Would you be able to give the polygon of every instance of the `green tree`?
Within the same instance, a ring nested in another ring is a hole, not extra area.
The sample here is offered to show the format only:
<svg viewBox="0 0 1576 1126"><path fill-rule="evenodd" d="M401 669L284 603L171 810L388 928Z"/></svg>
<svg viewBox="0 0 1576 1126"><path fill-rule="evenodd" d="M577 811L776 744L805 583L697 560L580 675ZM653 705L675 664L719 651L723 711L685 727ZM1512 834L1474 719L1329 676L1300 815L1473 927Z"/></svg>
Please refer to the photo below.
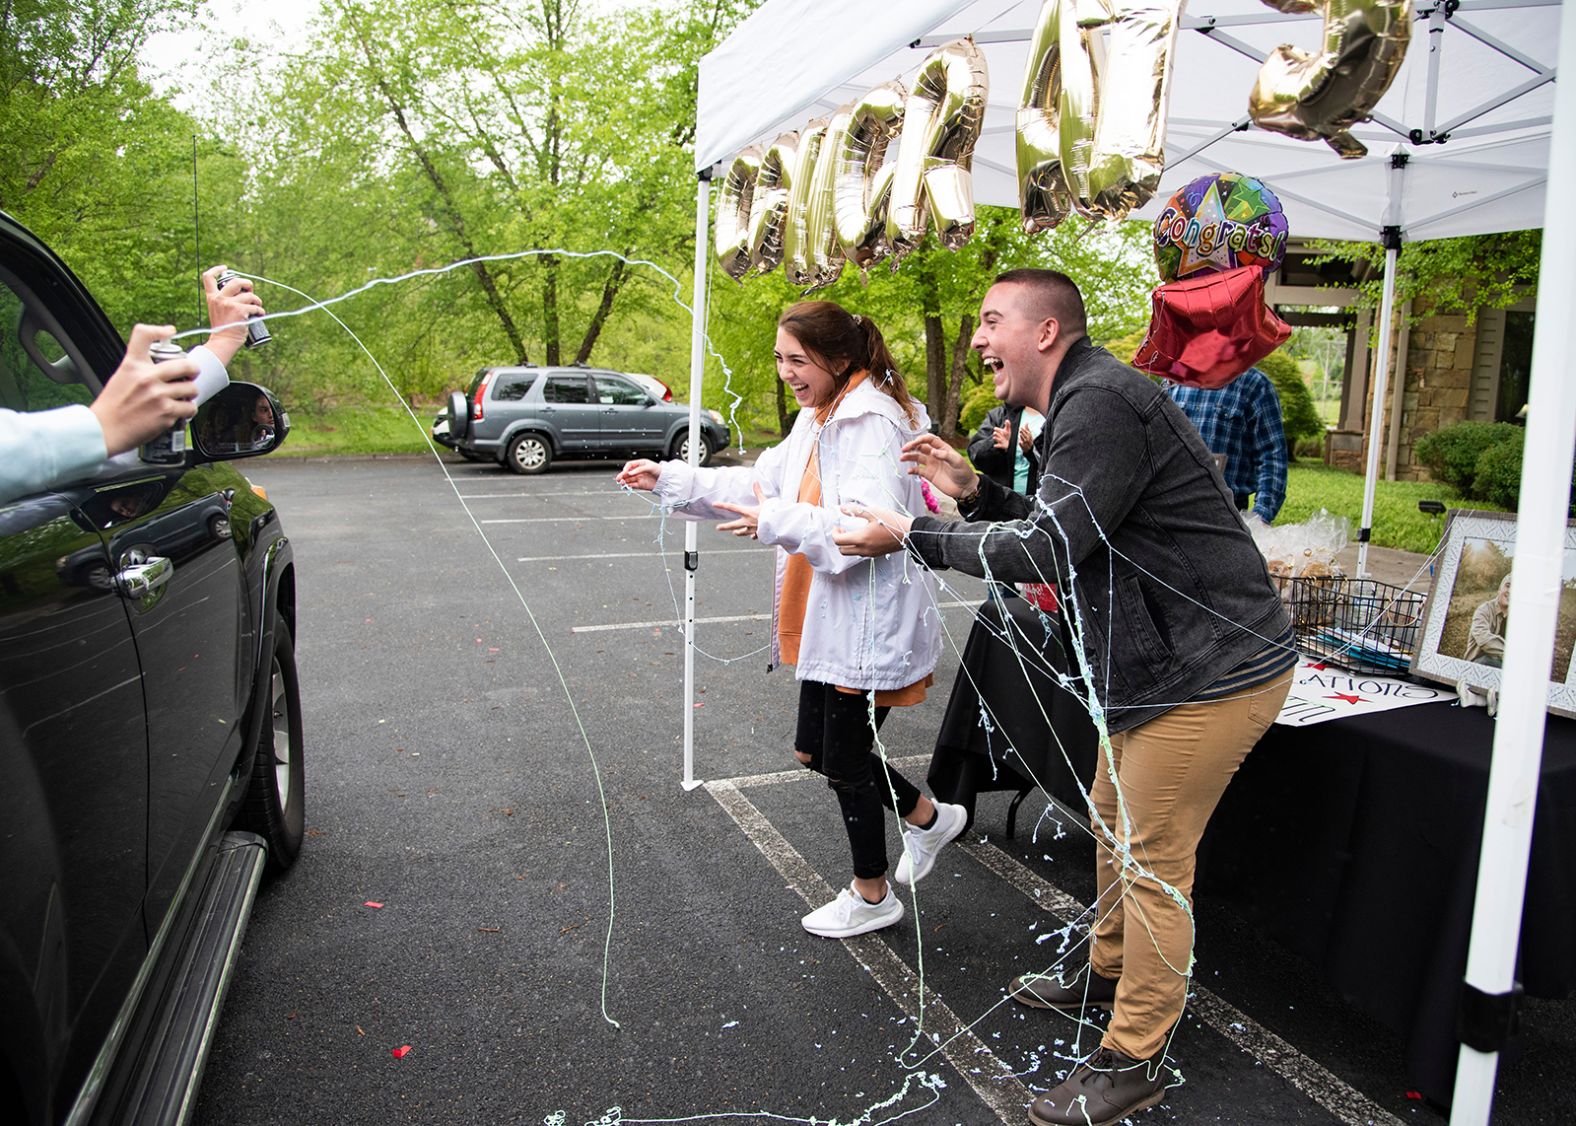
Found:
<svg viewBox="0 0 1576 1126"><path fill-rule="evenodd" d="M198 140L197 180L204 193L198 206L229 222L236 186L245 182L245 165L194 120L154 94L137 70L137 56L153 33L190 17L190 6L177 0L122 0L116 3L75 3L68 0L15 0L0 6L0 148L7 154L0 166L0 207L18 217L73 267L104 304L112 320L124 330L135 320L189 325L202 314L195 277L198 267L193 219L193 140Z"/></svg>
<svg viewBox="0 0 1576 1126"><path fill-rule="evenodd" d="M524 6L481 0L411 0L397 8L334 0L310 53L293 61L256 113L273 123L255 193L294 235L287 243L265 229L255 253L332 294L375 275L523 251L539 252L509 261L475 261L465 271L368 294L339 311L378 339L380 351L399 360L396 382L406 394L455 386L460 373L498 360L602 361L676 380L688 338L669 282L650 269L625 265L616 254L653 260L679 279L689 276L694 186L689 153L698 58L751 5L737 2L620 7L617 19L589 19L576 0L536 0ZM346 230L370 236L347 243ZM299 331L315 338L318 323Z"/></svg>
<svg viewBox="0 0 1576 1126"><path fill-rule="evenodd" d="M1536 284L1540 261L1541 229L1404 243L1397 259L1396 290L1398 305L1412 298L1425 308L1474 313L1478 307L1504 308L1522 299L1526 287ZM1366 306L1379 308L1386 250L1378 243L1325 242L1317 245L1324 255L1315 262L1341 261L1361 267L1368 280L1358 285Z"/></svg>

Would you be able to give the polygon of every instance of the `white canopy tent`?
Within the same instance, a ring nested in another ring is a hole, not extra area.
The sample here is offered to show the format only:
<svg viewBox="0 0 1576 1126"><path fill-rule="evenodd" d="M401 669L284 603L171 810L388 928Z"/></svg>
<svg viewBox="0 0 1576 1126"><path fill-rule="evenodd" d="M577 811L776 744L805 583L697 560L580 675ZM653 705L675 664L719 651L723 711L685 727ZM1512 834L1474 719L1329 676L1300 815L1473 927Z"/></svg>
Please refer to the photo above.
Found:
<svg viewBox="0 0 1576 1126"><path fill-rule="evenodd" d="M1323 31L1319 15L1287 16L1256 0L1200 0L1184 10L1174 59L1164 181L1154 200L1135 215L1151 218L1174 190L1202 173L1233 169L1265 180L1281 199L1293 236L1384 242L1391 232L1375 377L1359 567L1365 569L1387 380L1396 242L1540 227L1542 223L1556 70L1548 56L1559 26L1559 0L1466 0L1448 14L1445 2L1419 3L1412 42L1400 74L1369 124L1353 132L1370 150L1362 160L1341 160L1326 144L1296 140L1251 127L1246 105L1261 61L1281 42L1312 49ZM984 125L973 159L975 201L1017 207L1014 122L1030 37L1042 0L928 0L897 6L873 0L780 0L763 6L702 63L696 165L707 169L752 142L767 140L830 112L884 80L909 75L935 46L970 33L987 56L991 85Z"/></svg>
<svg viewBox="0 0 1576 1126"><path fill-rule="evenodd" d="M1204 172L1232 170L1262 178L1281 198L1293 236L1383 241L1388 250L1370 428L1360 567L1365 566L1388 372L1396 258L1401 241L1544 227L1545 235L1509 640L1468 977L1470 985L1495 998L1510 990L1541 751L1545 682L1559 595L1563 525L1576 423L1576 395L1562 387L1555 364L1576 352L1571 306L1576 232L1557 210L1545 219L1545 199L1570 199L1576 186L1576 108L1561 98L1561 144L1554 145L1557 45L1566 65L1576 64L1576 31L1561 25L1559 0L1432 0L1416 4L1412 42L1400 73L1369 123L1352 131L1370 150L1362 160L1342 160L1324 143L1292 140L1251 126L1246 106L1261 59L1282 42L1315 50L1322 34L1321 16L1281 14L1258 0L1196 0L1183 14L1174 59L1162 186L1140 217L1152 216L1176 188ZM702 173L697 212L696 319L704 323L703 280L710 256L706 174L746 146L800 127L892 78L908 78L934 46L971 34L989 62L990 97L973 164L976 202L1018 207L1014 124L1030 38L1042 0L770 0L701 62L695 167ZM1463 1048L1453 1122L1487 1122L1496 1055ZM694 524L687 537L687 689L693 652ZM698 328L693 340L691 402L698 411L704 352ZM693 784L691 696L686 690L685 782Z"/></svg>

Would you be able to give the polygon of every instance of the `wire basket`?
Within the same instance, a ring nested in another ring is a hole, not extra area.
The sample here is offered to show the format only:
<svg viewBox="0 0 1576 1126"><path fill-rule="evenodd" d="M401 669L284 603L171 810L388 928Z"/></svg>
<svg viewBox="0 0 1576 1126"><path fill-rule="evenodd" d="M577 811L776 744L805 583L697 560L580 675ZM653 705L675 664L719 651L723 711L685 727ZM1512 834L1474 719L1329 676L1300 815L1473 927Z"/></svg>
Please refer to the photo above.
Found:
<svg viewBox="0 0 1576 1126"><path fill-rule="evenodd" d="M1285 579L1281 594L1288 604L1299 651L1358 673L1405 675L1416 649L1426 596L1394 584L1335 575Z"/></svg>

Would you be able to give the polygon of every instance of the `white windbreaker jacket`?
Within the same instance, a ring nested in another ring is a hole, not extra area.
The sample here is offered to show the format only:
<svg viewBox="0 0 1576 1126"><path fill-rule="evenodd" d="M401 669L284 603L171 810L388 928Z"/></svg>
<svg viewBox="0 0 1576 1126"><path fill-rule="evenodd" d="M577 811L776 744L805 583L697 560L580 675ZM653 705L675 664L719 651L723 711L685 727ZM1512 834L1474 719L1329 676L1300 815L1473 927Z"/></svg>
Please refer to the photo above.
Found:
<svg viewBox="0 0 1576 1126"><path fill-rule="evenodd" d="M762 495L758 533L761 542L778 546L771 637L773 667L779 663L777 616L788 552L803 555L813 568L796 675L800 679L863 689L891 690L905 687L934 672L941 644L935 580L903 550L875 559L843 555L831 537L840 521L849 522L839 506L854 503L891 509L913 516L927 513L918 480L899 459L900 446L929 429L923 405L916 403L917 421L911 424L896 401L866 380L846 395L824 427L816 426L812 410L802 410L787 439L762 453L754 466L692 470L685 462L664 462L655 493L677 515L698 520L730 520L736 514L714 507L718 502L755 506L752 485L760 484ZM821 507L796 501L813 443L817 445L822 485Z"/></svg>

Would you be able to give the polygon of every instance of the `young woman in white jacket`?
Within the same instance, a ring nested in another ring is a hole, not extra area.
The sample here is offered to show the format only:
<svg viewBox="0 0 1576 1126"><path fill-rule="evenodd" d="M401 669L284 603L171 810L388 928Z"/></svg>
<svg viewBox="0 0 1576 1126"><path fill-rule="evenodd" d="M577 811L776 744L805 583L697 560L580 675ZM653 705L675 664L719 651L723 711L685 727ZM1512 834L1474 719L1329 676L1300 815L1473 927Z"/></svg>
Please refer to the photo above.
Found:
<svg viewBox="0 0 1576 1126"><path fill-rule="evenodd" d="M777 546L772 635L773 663L794 663L801 690L794 753L800 763L824 775L838 797L852 852L854 879L835 900L802 917L807 932L839 939L890 926L903 918L903 906L889 883L884 809L892 809L903 822L904 847L892 879L910 885L931 871L937 851L961 832L967 817L962 806L933 802L874 752L875 733L891 707L920 703L930 685L941 643L934 579L900 552L872 560L844 555L833 541L845 505L877 505L911 514L926 512L920 482L898 458L904 443L929 431L925 408L909 394L879 330L871 321L828 301L793 304L780 318L775 352L777 370L802 410L786 440L761 454L753 467L694 469L682 462L631 461L618 476L624 485L653 492L679 516L723 522L717 528Z"/></svg>

